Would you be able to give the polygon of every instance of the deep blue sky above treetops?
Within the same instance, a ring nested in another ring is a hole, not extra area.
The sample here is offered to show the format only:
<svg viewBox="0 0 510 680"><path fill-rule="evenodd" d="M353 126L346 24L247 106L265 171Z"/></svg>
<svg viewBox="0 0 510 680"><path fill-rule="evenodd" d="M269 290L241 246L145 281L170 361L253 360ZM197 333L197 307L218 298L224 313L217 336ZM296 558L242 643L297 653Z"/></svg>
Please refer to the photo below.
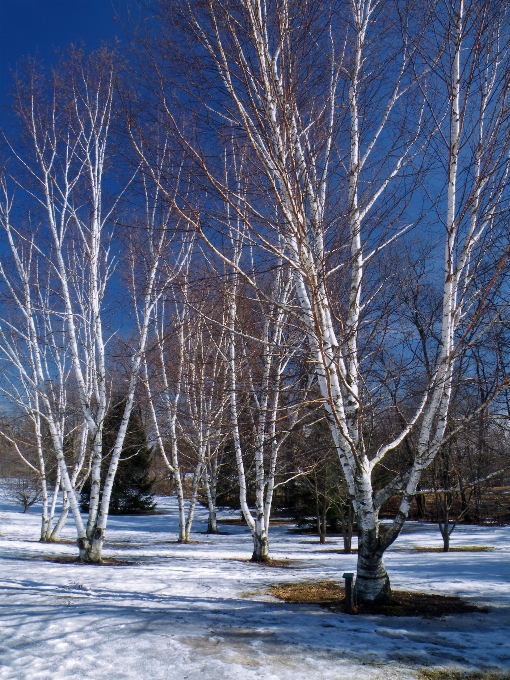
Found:
<svg viewBox="0 0 510 680"><path fill-rule="evenodd" d="M7 96L11 88L12 72L20 60L27 56L37 56L44 64L49 65L55 58L55 52L66 48L69 43L82 44L89 49L97 48L102 42L122 38L123 28L115 18L116 12L120 13L126 6L126 0L0 0L0 109L4 109Z"/></svg>

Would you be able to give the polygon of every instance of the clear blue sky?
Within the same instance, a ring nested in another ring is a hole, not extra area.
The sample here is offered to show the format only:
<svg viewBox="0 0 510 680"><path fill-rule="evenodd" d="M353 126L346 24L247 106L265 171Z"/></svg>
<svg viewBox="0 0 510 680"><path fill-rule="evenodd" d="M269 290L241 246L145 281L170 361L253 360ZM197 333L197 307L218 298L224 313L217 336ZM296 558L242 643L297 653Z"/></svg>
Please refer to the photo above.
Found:
<svg viewBox="0 0 510 680"><path fill-rule="evenodd" d="M126 6L128 0L0 0L0 100L2 109L11 84L11 70L15 68L18 61L28 55L36 55L46 64L51 63L56 50L62 49L72 42L76 44L84 43L86 48L96 48L103 41L113 40L115 36L122 37L122 28L114 18L116 12L121 12Z"/></svg>

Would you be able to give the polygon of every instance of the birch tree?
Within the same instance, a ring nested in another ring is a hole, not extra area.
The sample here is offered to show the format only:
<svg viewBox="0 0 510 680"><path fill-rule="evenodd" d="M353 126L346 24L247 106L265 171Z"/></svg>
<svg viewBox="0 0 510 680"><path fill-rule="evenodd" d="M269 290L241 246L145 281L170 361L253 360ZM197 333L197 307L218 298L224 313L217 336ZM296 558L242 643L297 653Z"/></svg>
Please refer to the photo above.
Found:
<svg viewBox="0 0 510 680"><path fill-rule="evenodd" d="M64 339L65 330L58 303L55 307L54 284L51 268L47 268L39 246L40 234L29 229L15 229L12 223L13 202L5 178L2 185L3 197L0 207L0 224L6 237L8 249L0 266L0 277L8 300L0 320L0 351L4 368L1 390L12 406L26 415L33 428L34 444L37 454L37 465L32 464L26 450L26 444L11 429L2 431L2 436L14 447L20 458L39 477L41 485L42 511L41 541L56 540L66 520L70 503L64 490L62 513L55 526L53 524L57 500L62 482L61 463L65 456L66 440L78 439L78 453L74 460L67 461L73 466L69 481L72 487L80 486L86 476L80 477L86 460L87 438L83 420L76 421L76 411L71 403L72 386L69 382L71 370L70 354ZM47 472L58 461L56 478L51 495L48 488ZM51 447L44 436L45 430L50 432Z"/></svg>
<svg viewBox="0 0 510 680"><path fill-rule="evenodd" d="M484 266L494 267L490 287L497 284L506 252L492 229L504 206L507 182L507 5L449 0L430 7L356 0L335 5L295 2L266 3L248 0L225 4L212 1L177 7L170 1L160 1L155 11L159 29L140 38L139 56L149 55L144 73L157 108L193 163L202 183L244 221L252 242L292 268L301 319L329 424L360 528L356 592L360 602L384 601L392 596L383 554L400 533L423 471L429 466L444 440L456 361L465 346L463 323L477 324L486 299L477 284L477 272ZM430 376L401 427L375 449L365 437L364 425L370 417L373 383L370 358L363 351L365 334L370 332L373 305L385 281L368 287L383 253L418 225L424 238L443 240L442 272L434 271L442 290L442 310L436 321L441 343ZM225 149L227 133L252 150L252 187L241 196L235 184L226 183L223 169L207 151L213 142ZM373 478L379 466L414 431L419 441L413 463L381 489L374 489ZM182 215L233 271L257 288L248 270L220 250L205 218L182 206ZM399 509L392 524L383 531L377 517L383 501L400 493ZM179 114L176 92L196 114L193 136ZM422 220L416 201L432 208ZM179 60L185 56L193 67L179 71Z"/></svg>
<svg viewBox="0 0 510 680"><path fill-rule="evenodd" d="M169 331L168 306L172 309L173 305L167 305L163 299L156 308L155 313L156 322L153 327L154 336L152 340L153 349L144 361L144 371L143 378L152 433L152 438L174 482L178 504L179 522L179 542L186 542L186 515L183 479L179 450L178 430L177 423L179 404L182 394L182 387L185 337L182 318L176 313L173 317L173 327L176 338L177 351L173 358L173 371L169 373L168 355Z"/></svg>
<svg viewBox="0 0 510 680"><path fill-rule="evenodd" d="M151 149L153 163L147 164L147 148L143 133L130 128L131 141L144 166L142 181L146 219L153 239L158 235L164 240L154 249L157 253L164 247L165 256L160 269L160 276L164 277L165 282L154 305L152 322L149 328L149 345L142 362L142 378L152 439L174 481L178 503L179 521L179 542L188 542L193 520L194 510L202 468L200 460L195 470L194 480L195 500L188 509L186 518L183 476L179 454L179 433L178 420L180 404L183 394L186 346L193 332L189 320L189 312L185 303L194 239L182 226L172 201L161 187L164 178L173 173L174 161L167 137L162 135L160 144ZM132 291L138 290L135 272L136 254L133 260ZM143 317L137 316L139 333L143 327ZM147 247L139 243L138 251L143 253ZM175 173L180 179L180 171Z"/></svg>
<svg viewBox="0 0 510 680"><path fill-rule="evenodd" d="M47 90L39 91L40 81L33 70L27 80L18 81L17 111L31 145L30 154L11 144L10 149L21 169L16 178L26 201L32 200L43 224L45 237L40 248L51 270L60 307L51 311L63 321L65 342L69 354L70 370L76 389L83 419L87 426L92 452L90 475L91 491L89 515L86 526L80 515L76 493L61 444L57 454L62 482L76 523L80 558L87 561L100 561L107 523L111 492L132 408L154 308L173 272L160 268L162 258L169 255L168 244L172 237L166 229L154 231L149 215L132 213L130 222L146 235L147 247L138 261L138 283L126 308L138 331L127 348L128 365L125 407L103 486L100 481L103 456L102 435L104 420L109 405L108 342L113 330L104 324L112 309L115 267L122 255L115 247L115 218L131 184L130 178L112 190L115 180L107 174L113 163L112 131L118 62L106 49L86 58L80 51L72 51L48 83L42 83ZM37 381L41 398L49 400L42 369L37 368L41 376ZM63 439L48 416L47 421L54 443ZM134 249L129 247L127 264L132 263Z"/></svg>
<svg viewBox="0 0 510 680"><path fill-rule="evenodd" d="M306 389L300 390L288 375L288 369L303 337L288 325L288 312L294 292L291 270L280 262L271 274L259 275L252 249L246 245L247 235L245 222L239 216L240 205L233 212L227 204L226 219L233 215L229 225L229 233L231 260L225 274L225 326L227 330L226 356L230 419L230 430L237 467L241 510L252 535L254 545L252 561L260 562L269 561L269 527L274 491L277 486L278 458L282 447L299 421L302 402L306 400ZM246 464L254 467L255 507L253 513L249 506ZM251 441L242 440L242 411L247 413L252 432ZM247 288L238 274L242 266L249 268L255 287ZM237 186L242 185L242 163L236 163Z"/></svg>
<svg viewBox="0 0 510 680"><path fill-rule="evenodd" d="M188 541L193 518L194 508L198 499L199 485L203 487L209 511L208 528L209 533L217 533L217 510L216 503L218 476L219 452L225 440L225 428L224 417L227 399L225 384L226 379L224 358L225 344L225 328L210 320L214 313L214 302L211 310L209 287L204 286L198 292L199 296L206 299L193 301L188 293L187 305L194 311L189 316L189 329L186 335L183 378L183 404L179 424L182 437L192 449L196 457L196 464L193 474L192 487L185 529L185 536Z"/></svg>

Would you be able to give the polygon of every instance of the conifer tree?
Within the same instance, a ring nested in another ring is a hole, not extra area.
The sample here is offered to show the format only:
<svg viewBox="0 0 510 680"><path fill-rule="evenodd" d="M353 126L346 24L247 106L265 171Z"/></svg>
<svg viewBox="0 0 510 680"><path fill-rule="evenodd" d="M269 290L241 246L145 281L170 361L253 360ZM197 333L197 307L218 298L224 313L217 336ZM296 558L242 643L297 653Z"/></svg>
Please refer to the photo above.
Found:
<svg viewBox="0 0 510 680"><path fill-rule="evenodd" d="M150 474L152 451L147 445L146 437L139 408L134 408L131 414L117 473L113 486L110 504L110 514L137 514L151 511L155 508L154 495L152 491L153 481ZM108 458L113 448L123 415L125 404L125 399L116 399L106 416L103 437L103 449L105 453L101 472L102 479L106 473ZM86 482L80 498L81 510L88 513L90 493L90 483Z"/></svg>

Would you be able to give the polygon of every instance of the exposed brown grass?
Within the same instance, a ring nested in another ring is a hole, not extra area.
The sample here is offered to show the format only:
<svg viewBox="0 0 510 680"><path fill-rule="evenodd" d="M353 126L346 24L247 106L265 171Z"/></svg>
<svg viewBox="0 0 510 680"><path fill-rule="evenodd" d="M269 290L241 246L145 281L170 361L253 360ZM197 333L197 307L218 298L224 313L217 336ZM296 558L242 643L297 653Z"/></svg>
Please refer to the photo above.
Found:
<svg viewBox="0 0 510 680"><path fill-rule="evenodd" d="M345 595L344 587L339 586L336 582L323 580L324 581L306 582L284 583L271 586L267 592L275 597L289 603L296 604L315 604L330 608L342 606Z"/></svg>
<svg viewBox="0 0 510 680"><path fill-rule="evenodd" d="M39 558L35 558L55 563L66 564L73 564L95 566L131 566L139 564L138 562L118 559L113 557L103 557L100 562L86 562L75 556L61 555L59 556L43 556Z"/></svg>
<svg viewBox="0 0 510 680"><path fill-rule="evenodd" d="M418 676L419 680L510 680L510 674L503 672L489 672L467 671L459 671L443 669L423 669Z"/></svg>
<svg viewBox="0 0 510 680"><path fill-rule="evenodd" d="M393 599L390 603L381 605L360 605L356 609L356 613L363 614L381 614L391 616L417 616L429 618L434 618L452 614L460 614L474 612L484 612L488 610L464 601L458 597L408 591L393 591ZM270 587L267 593L286 602L296 604L316 604L337 612L345 612L344 600L345 596L344 588L334 581L305 582L283 583Z"/></svg>
<svg viewBox="0 0 510 680"><path fill-rule="evenodd" d="M488 552L494 550L493 546L485 546L469 545L467 546L451 546L448 552ZM430 547L426 546L416 546L412 548L412 550L420 552L442 553L444 551L442 546L434 546Z"/></svg>
<svg viewBox="0 0 510 680"><path fill-rule="evenodd" d="M234 517L229 518L217 519L217 524L240 526L247 526L246 522L244 518ZM291 526L295 525L295 521L286 519L272 518L271 521L271 525Z"/></svg>
<svg viewBox="0 0 510 680"><path fill-rule="evenodd" d="M285 559L276 559L270 558L262 562L256 562L249 558L223 558L230 561L242 562L256 566L268 567L281 568L301 568L301 563L300 561Z"/></svg>

